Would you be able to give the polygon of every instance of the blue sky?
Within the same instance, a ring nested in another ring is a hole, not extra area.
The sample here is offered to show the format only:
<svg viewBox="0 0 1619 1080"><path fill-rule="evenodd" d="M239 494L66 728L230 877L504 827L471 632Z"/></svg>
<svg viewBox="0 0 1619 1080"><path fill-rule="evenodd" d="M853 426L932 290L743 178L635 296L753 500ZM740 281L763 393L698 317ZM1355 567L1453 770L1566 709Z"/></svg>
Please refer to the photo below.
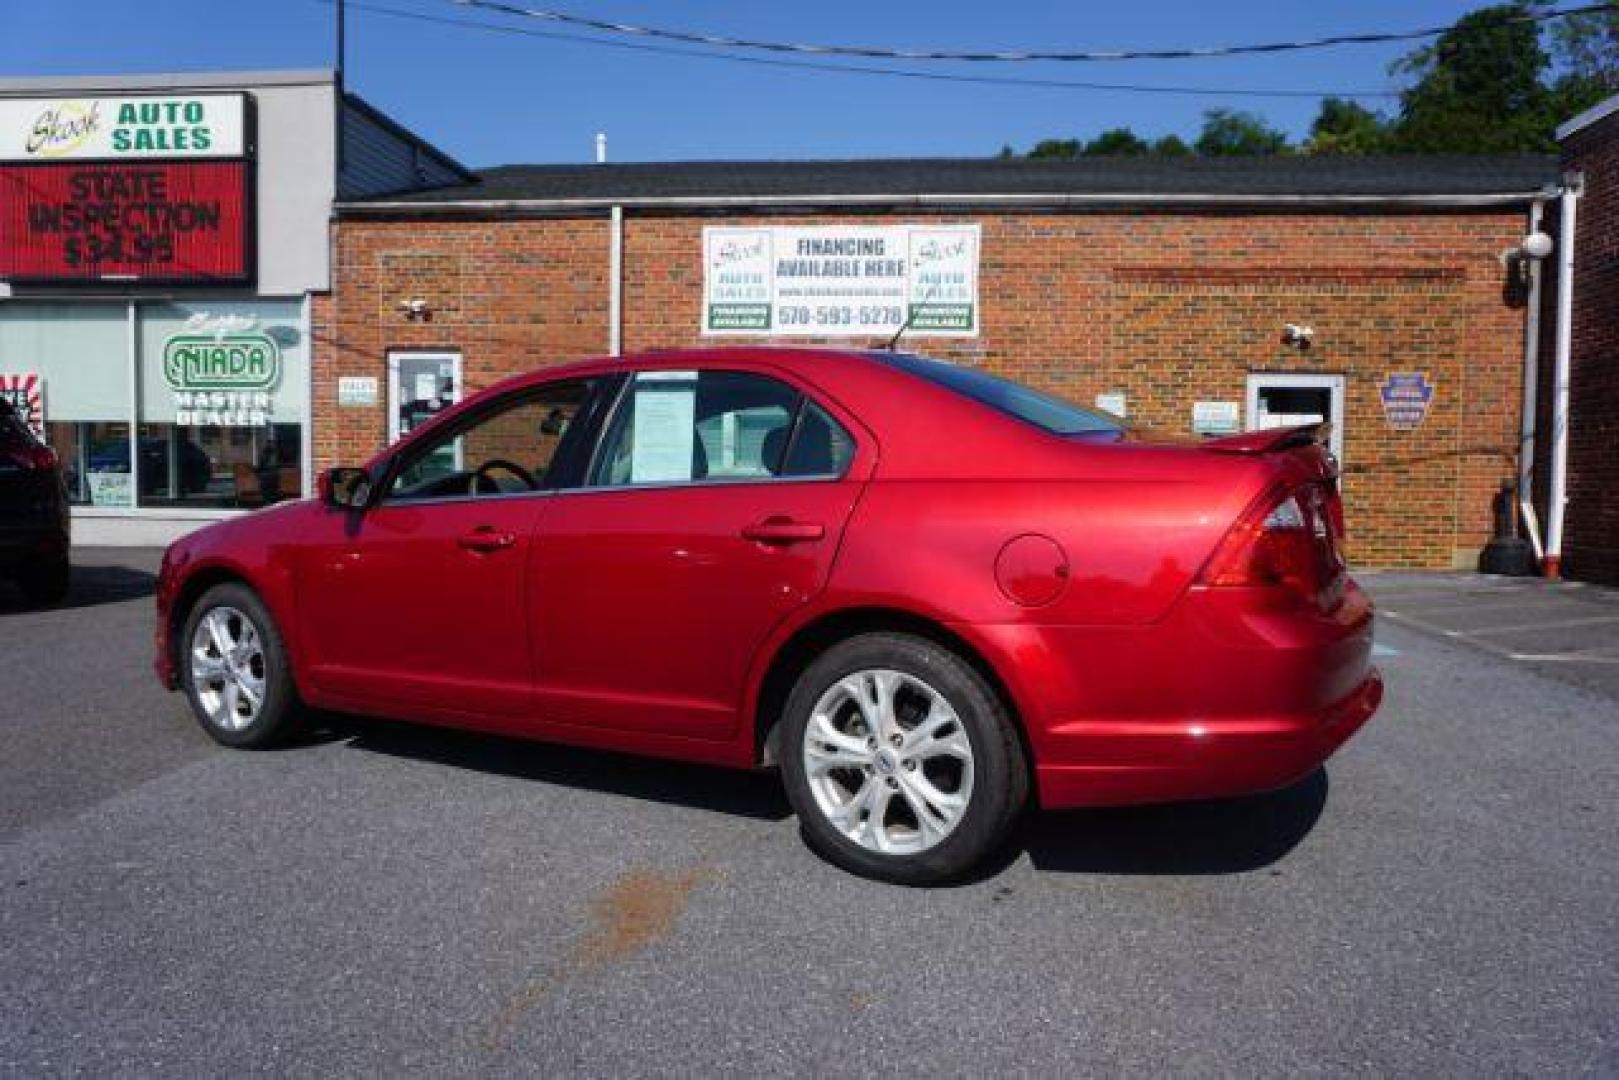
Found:
<svg viewBox="0 0 1619 1080"><path fill-rule="evenodd" d="M1318 99L1143 94L954 84L771 68L452 28L363 10L365 2L442 18L522 24L441 0L349 0L349 84L367 99L471 165L589 160L595 131L606 131L613 160L989 155L1006 142L1023 149L1040 138L1082 136L1123 124L1146 136L1195 133L1204 109L1219 106L1252 109L1299 138L1315 115ZM530 0L532 6L551 6L604 18L779 40L943 48L1159 48L1278 40L1446 24L1480 4L1380 0L1304 3L1143 0L1133 3L937 0L817 0L815 4L558 0ZM29 75L330 66L333 7L315 0L1 0L0 75ZM1387 64L1411 46L1381 45L1232 59L1074 64L908 65L932 70L1036 78L1275 90L1394 91ZM1362 97L1365 104L1392 108L1390 98Z"/></svg>

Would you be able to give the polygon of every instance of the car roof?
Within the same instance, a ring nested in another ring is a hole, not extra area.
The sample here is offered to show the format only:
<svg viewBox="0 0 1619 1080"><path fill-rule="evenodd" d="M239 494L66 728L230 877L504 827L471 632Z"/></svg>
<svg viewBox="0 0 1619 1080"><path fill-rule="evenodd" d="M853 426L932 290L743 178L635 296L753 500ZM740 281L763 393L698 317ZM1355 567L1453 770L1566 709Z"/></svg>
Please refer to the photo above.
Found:
<svg viewBox="0 0 1619 1080"><path fill-rule="evenodd" d="M802 364L822 366L857 360L870 360L872 350L804 346L719 345L649 350L617 356L600 356L541 367L515 376L496 385L512 386L610 371L657 370L683 366L710 367L731 362L761 362L780 367L796 369Z"/></svg>

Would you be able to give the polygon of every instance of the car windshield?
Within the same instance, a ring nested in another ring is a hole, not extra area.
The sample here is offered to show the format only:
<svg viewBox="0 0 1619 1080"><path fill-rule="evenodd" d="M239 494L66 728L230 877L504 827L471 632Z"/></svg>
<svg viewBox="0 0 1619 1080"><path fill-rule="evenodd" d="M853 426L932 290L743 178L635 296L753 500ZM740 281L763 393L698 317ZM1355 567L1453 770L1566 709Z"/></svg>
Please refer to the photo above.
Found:
<svg viewBox="0 0 1619 1080"><path fill-rule="evenodd" d="M1125 427L1117 419L982 371L909 354L878 352L870 354L877 360L918 376L954 392L1052 433L1061 435L1121 434Z"/></svg>

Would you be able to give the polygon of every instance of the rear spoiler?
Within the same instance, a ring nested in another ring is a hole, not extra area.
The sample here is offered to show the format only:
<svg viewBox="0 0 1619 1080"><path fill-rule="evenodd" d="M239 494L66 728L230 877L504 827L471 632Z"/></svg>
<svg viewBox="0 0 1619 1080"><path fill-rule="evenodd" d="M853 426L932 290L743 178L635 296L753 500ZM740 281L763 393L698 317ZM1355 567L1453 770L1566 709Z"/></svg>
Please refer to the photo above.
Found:
<svg viewBox="0 0 1619 1080"><path fill-rule="evenodd" d="M1330 421L1310 425L1258 430L1204 440L1199 444L1202 448L1225 452L1255 454L1281 452L1316 445L1329 446L1331 427Z"/></svg>

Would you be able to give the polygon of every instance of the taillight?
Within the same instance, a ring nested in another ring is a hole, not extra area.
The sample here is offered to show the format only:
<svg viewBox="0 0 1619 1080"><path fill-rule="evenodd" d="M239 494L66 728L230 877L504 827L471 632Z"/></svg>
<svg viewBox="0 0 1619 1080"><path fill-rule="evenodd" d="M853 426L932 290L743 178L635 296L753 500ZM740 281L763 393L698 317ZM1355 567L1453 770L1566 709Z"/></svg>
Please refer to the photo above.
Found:
<svg viewBox="0 0 1619 1080"><path fill-rule="evenodd" d="M1308 487L1258 501L1228 532L1198 578L1201 584L1219 587L1244 586L1285 586L1307 597L1314 597L1333 579L1340 564L1332 535L1337 530L1329 509L1317 490Z"/></svg>

